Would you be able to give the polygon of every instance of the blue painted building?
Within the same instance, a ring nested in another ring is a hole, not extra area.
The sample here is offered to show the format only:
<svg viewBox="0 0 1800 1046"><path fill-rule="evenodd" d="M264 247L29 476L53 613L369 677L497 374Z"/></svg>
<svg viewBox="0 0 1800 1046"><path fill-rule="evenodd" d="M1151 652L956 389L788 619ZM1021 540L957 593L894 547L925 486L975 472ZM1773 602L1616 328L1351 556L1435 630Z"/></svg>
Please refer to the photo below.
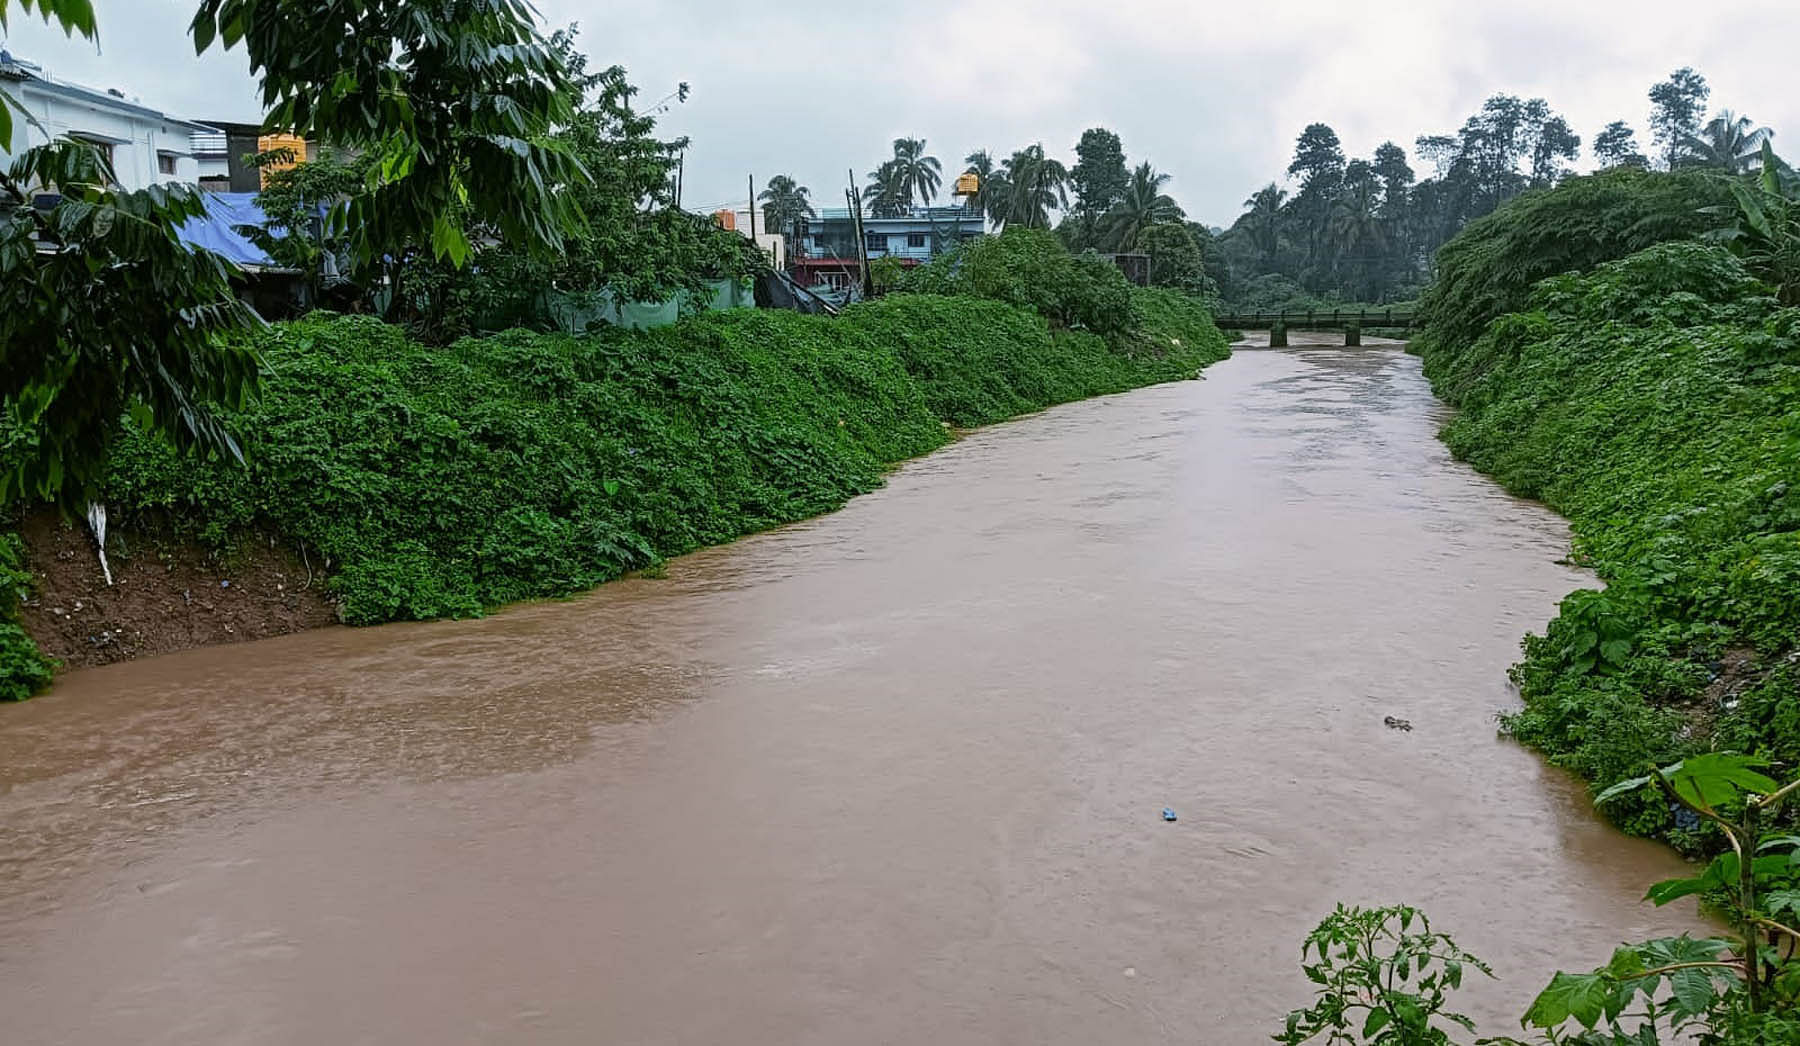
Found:
<svg viewBox="0 0 1800 1046"><path fill-rule="evenodd" d="M865 212L863 223L870 261L890 256L908 267L924 263L959 242L985 235L985 221L980 211L959 205L939 207L913 207L901 216L874 217ZM824 208L800 227L797 244L790 250L790 261L795 277L805 286L828 285L842 290L858 281L860 261L854 231L854 222L848 208Z"/></svg>

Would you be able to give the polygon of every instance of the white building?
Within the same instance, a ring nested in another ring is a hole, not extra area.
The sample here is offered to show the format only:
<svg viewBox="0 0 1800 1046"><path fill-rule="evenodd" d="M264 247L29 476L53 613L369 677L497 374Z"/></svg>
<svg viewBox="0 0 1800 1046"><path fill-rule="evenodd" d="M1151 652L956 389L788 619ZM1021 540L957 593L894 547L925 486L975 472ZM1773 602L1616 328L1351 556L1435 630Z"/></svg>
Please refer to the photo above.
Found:
<svg viewBox="0 0 1800 1046"><path fill-rule="evenodd" d="M193 135L216 135L214 127L168 116L116 90L104 91L55 79L35 64L19 60L0 49L0 87L26 110L38 125L14 112L12 141L0 143L10 155L55 138L68 137L94 144L110 157L119 186L131 191L162 182L197 183L201 174L192 143Z"/></svg>

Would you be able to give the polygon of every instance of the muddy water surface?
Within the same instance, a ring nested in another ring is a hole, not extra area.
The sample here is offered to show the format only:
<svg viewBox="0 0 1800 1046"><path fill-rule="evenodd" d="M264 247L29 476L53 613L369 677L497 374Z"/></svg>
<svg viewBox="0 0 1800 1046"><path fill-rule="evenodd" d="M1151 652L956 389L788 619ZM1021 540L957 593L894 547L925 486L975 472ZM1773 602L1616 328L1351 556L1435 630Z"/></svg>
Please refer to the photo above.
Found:
<svg viewBox="0 0 1800 1046"><path fill-rule="evenodd" d="M1502 1033L1555 965L1592 965L1615 944L1680 922L1637 904L1644 884L1680 868L1670 855L1599 825L1576 787L1494 733L1516 644L1583 577L1562 565L1564 526L1450 461L1433 434L1442 417L1412 359L1390 349L1243 351L1195 381L1072 405L970 435L837 514L673 562L666 579L623 581L576 601L516 608L485 621L331 630L69 674L50 697L0 710L0 1042L24 1044L683 1043L1258 1043L1308 991L1296 968L1299 938L1336 902L1417 902L1503 978L1471 989L1466 1007Z"/></svg>

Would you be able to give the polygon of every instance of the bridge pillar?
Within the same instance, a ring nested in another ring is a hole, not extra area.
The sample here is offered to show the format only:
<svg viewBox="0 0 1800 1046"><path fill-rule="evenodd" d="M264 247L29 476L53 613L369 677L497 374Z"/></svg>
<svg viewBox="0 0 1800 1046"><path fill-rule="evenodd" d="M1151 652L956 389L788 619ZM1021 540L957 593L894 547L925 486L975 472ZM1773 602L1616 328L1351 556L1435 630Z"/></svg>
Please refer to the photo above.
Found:
<svg viewBox="0 0 1800 1046"><path fill-rule="evenodd" d="M1270 327L1269 347L1289 347L1287 327L1284 323L1277 322Z"/></svg>
<svg viewBox="0 0 1800 1046"><path fill-rule="evenodd" d="M1360 323L1352 322L1345 326L1345 347L1359 347L1362 343L1362 333Z"/></svg>

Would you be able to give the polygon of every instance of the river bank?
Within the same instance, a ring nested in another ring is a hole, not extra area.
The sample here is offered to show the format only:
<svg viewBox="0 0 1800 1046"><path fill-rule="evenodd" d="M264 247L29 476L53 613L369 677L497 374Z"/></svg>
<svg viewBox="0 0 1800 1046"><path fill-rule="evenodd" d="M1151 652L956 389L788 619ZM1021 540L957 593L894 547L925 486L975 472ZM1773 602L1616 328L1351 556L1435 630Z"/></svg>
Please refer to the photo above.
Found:
<svg viewBox="0 0 1800 1046"><path fill-rule="evenodd" d="M672 556L831 510L879 485L893 465L944 445L954 428L983 425L1071 400L1189 377L1227 354L1222 338L1199 303L1169 291L1133 290L1139 328L1111 339L1050 327L1035 312L985 299L900 295L854 308L838 319L746 310L700 316L668 328L574 338L517 331L433 348L369 318L321 316L271 328L260 346L271 372L263 398L233 419L249 459L245 467L176 458L160 441L123 433L107 488L110 557L123 584L106 586L86 535L38 512L24 521L26 568L33 579L18 618L47 654L75 666L304 629L339 620L353 624L477 615L499 605L581 591ZM33 664L23 653L4 664Z"/></svg>

